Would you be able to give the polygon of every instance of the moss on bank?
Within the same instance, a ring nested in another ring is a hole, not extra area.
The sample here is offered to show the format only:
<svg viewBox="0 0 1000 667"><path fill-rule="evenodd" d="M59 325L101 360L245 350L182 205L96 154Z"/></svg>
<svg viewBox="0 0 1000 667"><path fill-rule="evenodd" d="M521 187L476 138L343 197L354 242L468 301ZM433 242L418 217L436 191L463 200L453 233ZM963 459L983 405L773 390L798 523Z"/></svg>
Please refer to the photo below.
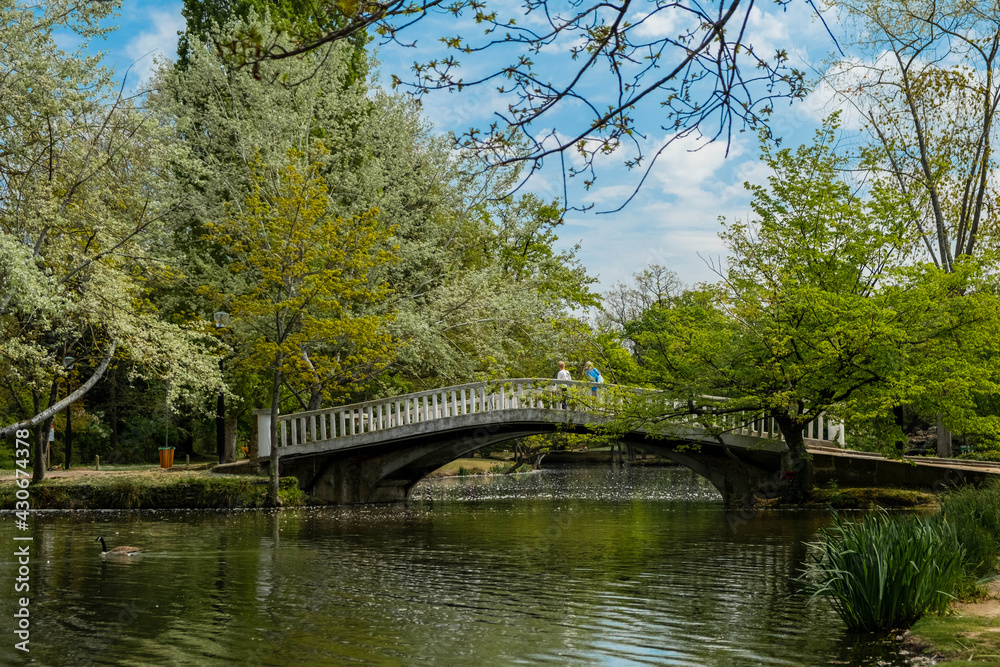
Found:
<svg viewBox="0 0 1000 667"><path fill-rule="evenodd" d="M838 510L871 509L878 507L886 509L901 509L939 506L939 499L934 493L909 489L862 487L864 488L837 488L813 489L805 506L816 508L826 508L831 507Z"/></svg>
<svg viewBox="0 0 1000 667"><path fill-rule="evenodd" d="M118 475L102 479L94 478L77 481L61 479L47 480L29 487L31 507L35 509L222 509L267 507L270 479L260 477L180 476L148 477ZM299 506L309 504L311 498L299 489L296 478L282 478L279 493L283 506ZM10 510L15 508L17 486L8 481L0 484L0 509Z"/></svg>

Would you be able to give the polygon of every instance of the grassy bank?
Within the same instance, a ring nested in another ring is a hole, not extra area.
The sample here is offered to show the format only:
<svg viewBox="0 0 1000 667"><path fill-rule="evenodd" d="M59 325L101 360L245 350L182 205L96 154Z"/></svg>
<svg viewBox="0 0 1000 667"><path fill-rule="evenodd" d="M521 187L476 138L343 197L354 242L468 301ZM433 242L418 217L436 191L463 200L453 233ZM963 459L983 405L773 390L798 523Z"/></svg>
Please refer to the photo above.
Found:
<svg viewBox="0 0 1000 667"><path fill-rule="evenodd" d="M867 510L879 507L887 509L936 508L940 505L938 496L932 492L908 489L861 487L863 488L835 488L813 489L805 506L812 508L832 508L838 510Z"/></svg>
<svg viewBox="0 0 1000 667"><path fill-rule="evenodd" d="M908 649L921 654L932 660L934 664L951 666L970 665L1000 667L1000 603L994 598L986 602L977 604L957 605L952 615L944 616L933 615L922 618L912 627L904 642Z"/></svg>
<svg viewBox="0 0 1000 667"><path fill-rule="evenodd" d="M816 556L804 581L816 595L826 596L850 628L864 631L909 628L906 641L910 650L923 654L936 664L961 665L1000 665L1000 582L992 581L988 588L983 583L997 576L1000 559L1000 483L994 482L981 488L963 487L941 496L939 513L894 515L882 512L857 518L839 517L835 524L821 532Z"/></svg>
<svg viewBox="0 0 1000 667"><path fill-rule="evenodd" d="M119 471L83 471L76 475L53 476L40 483L29 487L32 509L221 509L266 507L270 480L262 477L214 475L204 466L187 469L176 468L165 470L149 466L135 470ZM295 478L281 479L280 494L283 506L308 505L309 497L299 489ZM17 489L13 479L0 480L0 509L14 509Z"/></svg>
<svg viewBox="0 0 1000 667"><path fill-rule="evenodd" d="M460 458L445 465L431 473L426 477L433 478L472 475L500 474L508 472L514 462L507 460L486 459L480 458ZM526 472L530 470L530 466L524 465L518 472Z"/></svg>
<svg viewBox="0 0 1000 667"><path fill-rule="evenodd" d="M468 475L490 474L496 471L497 467L510 468L509 462L490 459L476 458L460 458L449 463L428 475L429 478Z"/></svg>

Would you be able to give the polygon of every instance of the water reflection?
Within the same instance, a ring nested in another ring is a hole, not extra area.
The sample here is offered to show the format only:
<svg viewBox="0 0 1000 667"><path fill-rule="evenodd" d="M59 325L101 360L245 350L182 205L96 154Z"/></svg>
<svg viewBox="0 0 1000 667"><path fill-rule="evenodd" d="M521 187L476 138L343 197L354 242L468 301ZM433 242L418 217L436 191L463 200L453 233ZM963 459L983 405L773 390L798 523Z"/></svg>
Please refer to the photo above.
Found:
<svg viewBox="0 0 1000 667"><path fill-rule="evenodd" d="M820 514L773 513L731 530L714 489L682 469L592 469L496 478L466 478L425 483L410 506L275 512L36 515L33 520L37 566L32 572L32 658L44 665L303 664L569 664L744 665L907 664L895 646L849 639L831 610L796 596L789 583L805 556L803 545L828 518ZM143 560L127 564L103 560L92 542L98 530L120 542L144 547ZM0 538L11 543L13 517L0 517ZM0 661L7 665L17 657L10 642L0 648ZM5 609L12 609L11 585L2 594ZM1 565L7 581L12 581L13 562Z"/></svg>

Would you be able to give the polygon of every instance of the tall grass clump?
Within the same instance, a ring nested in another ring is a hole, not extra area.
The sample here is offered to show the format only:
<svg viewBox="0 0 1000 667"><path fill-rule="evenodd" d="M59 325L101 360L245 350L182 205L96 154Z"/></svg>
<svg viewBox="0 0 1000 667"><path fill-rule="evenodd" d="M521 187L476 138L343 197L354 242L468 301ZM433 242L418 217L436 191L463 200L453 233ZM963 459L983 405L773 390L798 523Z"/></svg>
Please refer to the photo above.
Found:
<svg viewBox="0 0 1000 667"><path fill-rule="evenodd" d="M979 489L966 486L941 497L941 508L945 521L953 526L959 543L964 550L963 565L970 578L977 579L995 574L1000 551L1000 483L995 482Z"/></svg>
<svg viewBox="0 0 1000 667"><path fill-rule="evenodd" d="M827 597L850 629L872 631L907 627L927 612L943 612L952 598L952 593L963 577L962 552L953 527L939 517L893 516L881 511L853 522L836 515L834 524L822 532L820 541L811 545L815 550L815 560L809 567L803 579L807 589L815 596Z"/></svg>

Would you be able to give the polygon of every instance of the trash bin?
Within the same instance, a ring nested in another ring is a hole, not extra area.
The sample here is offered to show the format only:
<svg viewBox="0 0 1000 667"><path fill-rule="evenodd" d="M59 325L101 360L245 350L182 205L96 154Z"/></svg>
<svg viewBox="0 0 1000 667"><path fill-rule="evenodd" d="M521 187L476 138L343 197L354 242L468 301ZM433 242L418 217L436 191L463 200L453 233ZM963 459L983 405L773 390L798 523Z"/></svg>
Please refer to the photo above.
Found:
<svg viewBox="0 0 1000 667"><path fill-rule="evenodd" d="M160 468L171 468L173 464L174 448L172 447L159 447L159 452Z"/></svg>

